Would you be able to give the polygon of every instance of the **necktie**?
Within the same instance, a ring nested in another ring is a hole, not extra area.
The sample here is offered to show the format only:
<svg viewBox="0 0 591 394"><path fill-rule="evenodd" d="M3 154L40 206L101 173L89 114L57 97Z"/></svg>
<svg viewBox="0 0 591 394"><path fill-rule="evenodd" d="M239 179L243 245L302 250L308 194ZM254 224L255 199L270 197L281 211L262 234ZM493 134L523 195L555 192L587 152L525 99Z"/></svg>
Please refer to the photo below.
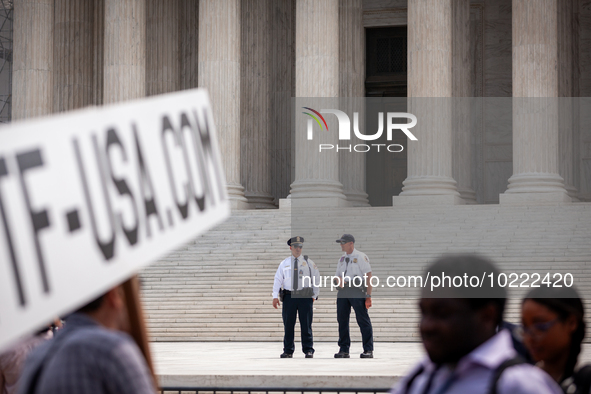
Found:
<svg viewBox="0 0 591 394"><path fill-rule="evenodd" d="M297 291L299 286L299 274L298 270L299 270L297 257L294 261L293 265L294 269L293 267L292 281L293 279L292 286L292 291Z"/></svg>
<svg viewBox="0 0 591 394"><path fill-rule="evenodd" d="M348 267L350 260L349 256L348 258L347 256L345 260L346 261L346 265L345 276L347 275Z"/></svg>

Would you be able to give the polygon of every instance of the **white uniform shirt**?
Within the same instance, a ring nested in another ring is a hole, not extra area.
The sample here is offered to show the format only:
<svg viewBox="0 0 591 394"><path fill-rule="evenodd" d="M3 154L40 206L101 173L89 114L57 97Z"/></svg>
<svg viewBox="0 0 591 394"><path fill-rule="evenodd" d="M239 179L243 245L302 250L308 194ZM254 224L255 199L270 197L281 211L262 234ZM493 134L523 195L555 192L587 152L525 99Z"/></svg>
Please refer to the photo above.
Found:
<svg viewBox="0 0 591 394"><path fill-rule="evenodd" d="M309 258L307 263L305 259L303 255L298 257L299 274L298 283L298 290L301 290L305 287L312 287L314 293L313 298L316 298L319 294L319 290L320 278L319 271L315 263ZM292 277L294 257L290 256L281 262L276 272L274 280L273 292L272 294L273 298L278 298L279 290L282 288L286 290L292 291Z"/></svg>
<svg viewBox="0 0 591 394"><path fill-rule="evenodd" d="M358 276L362 278L367 273L371 272L371 268L369 260L366 254L355 249L351 254L343 254L338 263L335 276L345 278L345 282L350 282L354 277Z"/></svg>

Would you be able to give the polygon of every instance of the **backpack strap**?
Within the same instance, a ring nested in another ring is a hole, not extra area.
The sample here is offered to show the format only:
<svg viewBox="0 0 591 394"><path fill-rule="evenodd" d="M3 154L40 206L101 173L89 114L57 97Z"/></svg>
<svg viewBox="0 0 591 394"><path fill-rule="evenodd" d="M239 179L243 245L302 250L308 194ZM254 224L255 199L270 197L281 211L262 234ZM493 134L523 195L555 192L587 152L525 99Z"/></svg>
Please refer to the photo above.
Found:
<svg viewBox="0 0 591 394"><path fill-rule="evenodd" d="M420 366L414 374L407 380L405 388L405 393L409 393L412 386L412 385L418 376L424 372L424 366Z"/></svg>
<svg viewBox="0 0 591 394"><path fill-rule="evenodd" d="M503 372L508 368L516 365L523 364L527 363L525 359L520 355L516 355L515 357L507 359L496 368L493 372L493 376L492 376L488 392L490 394L497 394L497 388L498 382Z"/></svg>
<svg viewBox="0 0 591 394"><path fill-rule="evenodd" d="M27 394L33 394L35 393L39 382L44 371L44 367L48 365L58 351L68 339L69 335L60 335L49 340L48 347L45 351L42 356L37 362L30 376L30 380L21 382L22 387L19 392ZM70 332L74 330L70 328Z"/></svg>
<svg viewBox="0 0 591 394"><path fill-rule="evenodd" d="M568 378L561 382L561 386L565 392L572 392L577 394L582 393L588 394L591 390L591 364L587 364L576 371L571 378ZM570 389L573 385L575 390ZM569 391L566 390L569 389Z"/></svg>
<svg viewBox="0 0 591 394"><path fill-rule="evenodd" d="M19 393L30 394L34 394L37 390L38 385L45 370L44 369L53 359L56 354L68 344L78 339L79 335L93 326L73 326L71 325L64 328L64 331L60 332L53 338L48 341L48 347L38 360L30 374L30 379L21 383L23 387L19 387Z"/></svg>

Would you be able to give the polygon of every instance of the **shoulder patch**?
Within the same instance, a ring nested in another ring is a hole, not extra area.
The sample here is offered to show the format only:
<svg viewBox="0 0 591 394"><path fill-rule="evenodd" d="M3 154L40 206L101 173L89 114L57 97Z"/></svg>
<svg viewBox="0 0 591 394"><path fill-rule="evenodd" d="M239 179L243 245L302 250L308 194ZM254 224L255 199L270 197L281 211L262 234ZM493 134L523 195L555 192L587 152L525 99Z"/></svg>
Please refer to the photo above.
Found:
<svg viewBox="0 0 591 394"><path fill-rule="evenodd" d="M345 257L343 255L340 260L340 262L343 262Z"/></svg>
<svg viewBox="0 0 591 394"><path fill-rule="evenodd" d="M367 256L365 254L364 258L366 262L369 262L369 260Z"/></svg>

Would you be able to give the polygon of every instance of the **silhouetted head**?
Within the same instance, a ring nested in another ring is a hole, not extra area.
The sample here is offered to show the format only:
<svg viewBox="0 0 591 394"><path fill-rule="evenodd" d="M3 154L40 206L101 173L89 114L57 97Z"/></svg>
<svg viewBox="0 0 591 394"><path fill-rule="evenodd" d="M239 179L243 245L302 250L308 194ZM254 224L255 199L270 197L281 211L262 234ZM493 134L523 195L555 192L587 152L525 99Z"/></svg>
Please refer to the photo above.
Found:
<svg viewBox="0 0 591 394"><path fill-rule="evenodd" d="M435 363L455 363L496 334L497 327L502 321L506 298L505 289L497 285L496 280L499 272L491 261L479 256L467 254L444 256L431 265L425 273L424 278L430 278L423 288L422 297L419 304L421 312L420 331L424 346L431 360ZM495 279L492 284L489 276L492 272ZM435 278L440 279L439 286L432 286L438 283Z"/></svg>

